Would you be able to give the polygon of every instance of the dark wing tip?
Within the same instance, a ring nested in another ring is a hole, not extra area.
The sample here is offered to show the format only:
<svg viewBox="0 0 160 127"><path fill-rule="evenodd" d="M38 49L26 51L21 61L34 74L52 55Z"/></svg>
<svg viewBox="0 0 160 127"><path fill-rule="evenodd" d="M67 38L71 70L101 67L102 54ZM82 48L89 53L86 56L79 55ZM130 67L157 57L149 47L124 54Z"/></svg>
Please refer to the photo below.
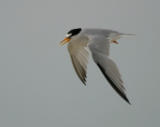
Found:
<svg viewBox="0 0 160 127"><path fill-rule="evenodd" d="M114 83L110 78L105 72L105 71L102 66L98 63L96 63L97 65L100 69L103 74L112 87L126 102L131 105L131 104L125 93L119 89L118 89Z"/></svg>
<svg viewBox="0 0 160 127"><path fill-rule="evenodd" d="M80 78L80 79L85 86L86 86L86 77L82 78Z"/></svg>
<svg viewBox="0 0 160 127"><path fill-rule="evenodd" d="M86 81L87 83L86 78L87 80L86 71L85 74L83 78L82 80L81 78L82 83L86 86Z"/></svg>

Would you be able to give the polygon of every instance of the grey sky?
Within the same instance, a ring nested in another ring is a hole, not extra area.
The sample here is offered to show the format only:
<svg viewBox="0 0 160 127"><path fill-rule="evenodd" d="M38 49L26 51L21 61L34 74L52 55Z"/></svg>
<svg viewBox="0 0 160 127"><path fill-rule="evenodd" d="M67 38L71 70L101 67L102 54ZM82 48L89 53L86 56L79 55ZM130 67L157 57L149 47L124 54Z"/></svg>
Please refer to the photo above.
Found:
<svg viewBox="0 0 160 127"><path fill-rule="evenodd" d="M160 26L159 8L160 2L156 0L69 0L1 0L0 3L0 61L0 127L83 127L117 127L148 127L160 125L160 83L160 71L159 67L160 63L159 55L160 40L159 42ZM121 99L109 85L99 70L90 58L88 69L88 80L86 88L76 76L72 66L66 46L60 48L59 43L63 38L67 31L76 27L86 27L105 28L117 30L126 33L133 33L137 36L133 38L127 38L119 40L119 45L112 45L111 50L111 55L118 65L122 74L128 96L132 104L131 106Z"/></svg>

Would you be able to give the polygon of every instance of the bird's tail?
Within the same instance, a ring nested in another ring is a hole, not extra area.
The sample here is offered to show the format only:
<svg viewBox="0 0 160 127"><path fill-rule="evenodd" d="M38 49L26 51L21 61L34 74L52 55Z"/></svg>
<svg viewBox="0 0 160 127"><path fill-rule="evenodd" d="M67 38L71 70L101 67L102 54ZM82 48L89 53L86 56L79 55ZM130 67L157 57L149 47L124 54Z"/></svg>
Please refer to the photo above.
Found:
<svg viewBox="0 0 160 127"><path fill-rule="evenodd" d="M132 34L120 33L120 38L132 37L136 36L136 34Z"/></svg>

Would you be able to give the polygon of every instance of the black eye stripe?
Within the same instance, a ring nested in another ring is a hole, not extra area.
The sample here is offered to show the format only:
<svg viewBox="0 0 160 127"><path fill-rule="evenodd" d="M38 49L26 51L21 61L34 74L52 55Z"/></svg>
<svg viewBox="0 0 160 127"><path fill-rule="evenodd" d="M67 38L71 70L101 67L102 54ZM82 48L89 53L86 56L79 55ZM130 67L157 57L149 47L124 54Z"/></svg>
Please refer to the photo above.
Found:
<svg viewBox="0 0 160 127"><path fill-rule="evenodd" d="M73 36L79 34L81 32L81 28L76 28L78 29L73 29L68 32L69 35L70 33L72 37Z"/></svg>

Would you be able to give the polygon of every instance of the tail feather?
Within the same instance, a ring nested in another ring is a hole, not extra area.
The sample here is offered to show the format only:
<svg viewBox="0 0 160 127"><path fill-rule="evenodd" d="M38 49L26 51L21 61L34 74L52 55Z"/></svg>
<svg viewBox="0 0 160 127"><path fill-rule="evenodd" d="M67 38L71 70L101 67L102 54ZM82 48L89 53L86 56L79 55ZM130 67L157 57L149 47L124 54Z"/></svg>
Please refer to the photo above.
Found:
<svg viewBox="0 0 160 127"><path fill-rule="evenodd" d="M130 34L120 33L120 37L122 38L129 37L133 37L137 35L135 34Z"/></svg>

